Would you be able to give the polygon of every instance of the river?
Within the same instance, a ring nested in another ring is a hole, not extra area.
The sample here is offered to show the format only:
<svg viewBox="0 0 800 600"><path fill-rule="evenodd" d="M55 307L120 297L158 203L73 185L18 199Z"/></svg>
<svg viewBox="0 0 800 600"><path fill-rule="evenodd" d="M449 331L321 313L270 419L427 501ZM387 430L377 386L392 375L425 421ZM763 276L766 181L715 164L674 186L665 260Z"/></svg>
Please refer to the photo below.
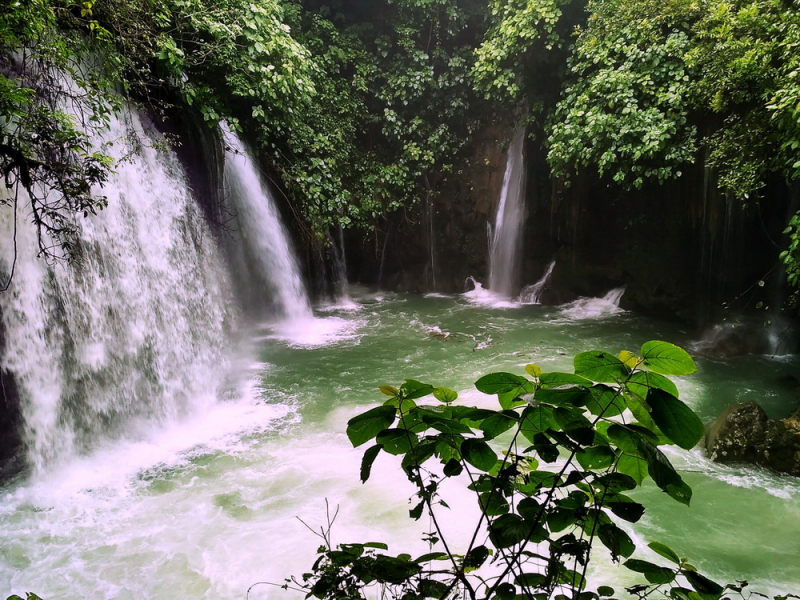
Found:
<svg viewBox="0 0 800 600"><path fill-rule="evenodd" d="M380 456L366 485L359 482L359 464L364 448L352 449L344 433L347 419L384 398L376 387L412 378L458 390L462 402L490 403L472 384L483 373L502 370L523 374L524 364L534 362L546 370L570 370L572 354L589 349L637 350L645 340L661 339L691 348L692 332L619 310L605 300L586 300L563 307L487 303L475 294L425 297L362 292L344 306L316 307L314 318L280 324L252 323L242 330L217 402L199 402L195 411L162 425L136 428L120 439L99 443L90 453L8 483L0 492L0 591L9 592L35 591L46 599L244 599L248 588L259 581L277 583L310 570L319 541L312 531L326 524L326 502L331 514L339 510L332 528L333 542L386 541L395 552L425 548L419 536L430 527L425 518L416 523L406 518L411 489L391 456ZM769 594L800 590L800 481L749 467L729 467L709 463L701 449L668 452L694 491L691 509L672 501L650 483L637 495L649 508L634 531L637 541L661 540L720 582L748 579L754 588ZM798 357L746 356L725 361L698 357L698 373L677 381L683 399L708 421L732 401L758 400L774 418L786 415L797 400L780 382L781 376L798 372ZM443 520L456 541L473 509L474 500L451 489ZM595 582L631 583L631 575L601 559L591 573ZM259 583L249 598L301 598L302 594Z"/></svg>

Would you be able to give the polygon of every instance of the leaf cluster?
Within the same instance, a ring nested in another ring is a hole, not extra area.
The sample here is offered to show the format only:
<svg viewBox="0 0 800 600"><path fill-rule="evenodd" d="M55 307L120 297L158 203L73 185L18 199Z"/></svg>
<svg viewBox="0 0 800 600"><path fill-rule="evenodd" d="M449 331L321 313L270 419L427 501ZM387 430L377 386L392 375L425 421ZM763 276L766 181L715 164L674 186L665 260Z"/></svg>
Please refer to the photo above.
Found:
<svg viewBox="0 0 800 600"><path fill-rule="evenodd" d="M304 580L309 596L320 598L362 598L366 587L380 581L394 598L549 598L554 594L588 599L615 596L613 588L587 589L586 573L592 546L598 542L609 551L612 560L643 576L647 583L628 590L643 597L658 589L676 599L720 598L724 588L698 573L689 562L662 544L650 543L649 549L668 561L664 566L632 557L637 548L628 531L647 509L630 495L648 476L664 493L688 507L693 493L661 448L667 444L690 450L703 436L703 423L681 399L669 376L686 376L697 369L687 352L664 341L644 343L638 354L622 351L618 356L602 351L583 352L573 357L574 372L544 372L537 365L526 366L526 376L505 372L486 374L474 384L479 391L497 397L497 410L458 405L456 391L408 379L399 387L381 386L389 400L349 420L346 434L355 447L371 443L362 460L361 479L366 483L381 452L399 457L401 469L417 490L409 516L416 520L427 513L435 530L425 535L432 551L420 558L374 554L362 565L360 545L320 549L320 559ZM447 504L439 493L442 481L453 478L474 494L480 514L467 548L453 548L448 541L436 517ZM376 560L386 561L390 573L380 578ZM344 580L349 595L337 596ZM435 404L422 403L432 395Z"/></svg>

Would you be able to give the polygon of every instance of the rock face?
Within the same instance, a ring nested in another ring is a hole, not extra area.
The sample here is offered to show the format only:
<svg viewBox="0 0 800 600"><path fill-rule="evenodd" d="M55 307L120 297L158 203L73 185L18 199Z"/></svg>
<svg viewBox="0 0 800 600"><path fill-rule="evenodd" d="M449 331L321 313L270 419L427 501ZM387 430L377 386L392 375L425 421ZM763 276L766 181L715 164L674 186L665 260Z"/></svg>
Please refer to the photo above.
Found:
<svg viewBox="0 0 800 600"><path fill-rule="evenodd" d="M725 410L717 419L706 426L705 446L710 458L716 462L725 463L747 462L800 477L800 409L791 416L778 420L769 419L763 409L756 403L736 403Z"/></svg>

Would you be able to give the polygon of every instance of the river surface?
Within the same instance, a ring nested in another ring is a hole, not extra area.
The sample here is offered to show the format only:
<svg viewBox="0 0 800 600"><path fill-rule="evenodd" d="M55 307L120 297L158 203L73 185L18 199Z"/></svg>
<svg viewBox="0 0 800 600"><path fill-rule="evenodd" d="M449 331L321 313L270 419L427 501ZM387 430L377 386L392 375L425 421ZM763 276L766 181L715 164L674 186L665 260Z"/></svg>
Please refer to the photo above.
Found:
<svg viewBox="0 0 800 600"><path fill-rule="evenodd" d="M411 490L393 458L380 455L368 484L359 483L359 464L364 448L352 449L344 433L348 418L384 399L376 387L412 378L458 390L464 402L492 402L474 389L473 382L486 372L502 370L523 374L524 365L533 362L548 370L571 370L572 354L593 349L637 351L645 340L662 339L690 348L691 332L624 312L601 300L586 300L561 308L488 304L469 296L404 296L364 294L347 306L318 308L314 319L279 325L255 324L243 334L220 400L214 404L201 403L194 415L157 430L133 433L49 471L10 482L0 492L0 595L34 590L46 599L244 599L248 588L258 582L278 582L309 570L321 540L314 534L339 510L332 528L333 542L386 541L393 552L426 550L420 535L431 526L424 517L418 524L406 518ZM747 578L755 588L768 593L798 591L800 580L800 481L752 468L712 465L698 450L668 452L695 491L691 508L678 504L649 484L638 495L649 508L634 532L637 541L661 540L720 582ZM723 361L698 358L699 373L677 381L683 399L708 421L734 401L758 400L774 418L787 415L796 403L793 392L782 387L780 377L798 373L797 357L745 357ZM475 500L446 489L443 494L452 508L441 516L454 541L464 537ZM633 583L628 572L601 559L592 574L595 583ZM249 598L297 598L303 595L261 583L253 588Z"/></svg>

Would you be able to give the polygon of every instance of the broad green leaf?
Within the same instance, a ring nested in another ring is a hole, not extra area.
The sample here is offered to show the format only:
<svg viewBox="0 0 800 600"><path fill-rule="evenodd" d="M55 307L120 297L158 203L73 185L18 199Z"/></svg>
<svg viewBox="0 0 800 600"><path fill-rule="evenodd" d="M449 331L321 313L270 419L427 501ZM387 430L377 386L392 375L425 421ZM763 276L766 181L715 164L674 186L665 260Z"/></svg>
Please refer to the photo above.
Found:
<svg viewBox="0 0 800 600"><path fill-rule="evenodd" d="M394 455L399 455L408 452L417 441L417 435L405 429L387 429L378 434L375 441L388 453Z"/></svg>
<svg viewBox="0 0 800 600"><path fill-rule="evenodd" d="M654 431L657 428L645 403L644 399L629 393L625 395L625 401L628 408L637 420L644 426Z"/></svg>
<svg viewBox="0 0 800 600"><path fill-rule="evenodd" d="M645 512L645 506L626 498L625 500L614 500L605 502L604 506L608 507L615 515L629 522L635 523L639 521ZM623 498L625 497L620 495L619 498Z"/></svg>
<svg viewBox="0 0 800 600"><path fill-rule="evenodd" d="M514 600L516 596L516 589L513 584L508 582L504 582L497 587L492 598L495 600Z"/></svg>
<svg viewBox="0 0 800 600"><path fill-rule="evenodd" d="M624 474L612 472L595 479L591 484L600 490L605 490L607 494L615 495L621 492L635 489L637 486L634 480L630 477Z"/></svg>
<svg viewBox="0 0 800 600"><path fill-rule="evenodd" d="M445 387L436 387L433 392L434 397L441 402L446 403L450 403L454 401L458 398L458 394L455 391Z"/></svg>
<svg viewBox="0 0 800 600"><path fill-rule="evenodd" d="M659 341L651 341L645 343L641 349L641 355L644 360L643 364L650 370L663 375L681 376L690 374L696 371L697 367L690 355L683 349L667 342Z"/></svg>
<svg viewBox="0 0 800 600"><path fill-rule="evenodd" d="M660 389L676 397L679 397L679 392L675 384L668 378L653 372L647 371L639 371L632 374L627 384L628 389L633 393L643 399L645 398L649 389L654 388Z"/></svg>
<svg viewBox="0 0 800 600"><path fill-rule="evenodd" d="M530 448L536 451L536 452L543 461L547 463L551 463L558 459L559 455L559 451L558 446L551 442L549 438L544 433L536 433L533 437L533 446Z"/></svg>
<svg viewBox="0 0 800 600"><path fill-rule="evenodd" d="M538 378L542 373L542 369L537 365L533 364L529 364L525 366L525 370L531 377Z"/></svg>
<svg viewBox="0 0 800 600"><path fill-rule="evenodd" d="M635 480L637 485L641 485L643 481L648 475L647 463L641 456L624 453L619 459L617 464L617 468L619 472L628 476Z"/></svg>
<svg viewBox="0 0 800 600"><path fill-rule="evenodd" d="M530 385L530 383L526 378L511 373L501 372L488 374L480 378L475 384L476 388L480 391L487 394L497 394L520 391L520 394L526 392L522 391L526 385Z"/></svg>
<svg viewBox="0 0 800 600"><path fill-rule="evenodd" d="M417 445L403 457L401 465L405 472L409 473L412 468L418 467L433 456L439 442L437 438L431 439L427 439Z"/></svg>
<svg viewBox="0 0 800 600"><path fill-rule="evenodd" d="M583 386L561 386L557 387L540 388L535 394L535 399L540 402L560 406L583 406L592 400L592 396L588 388Z"/></svg>
<svg viewBox="0 0 800 600"><path fill-rule="evenodd" d="M693 448L703 437L705 431L703 422L686 404L661 389L653 388L648 392L646 400L651 408L651 416L661 431L672 441L680 447L688 450Z"/></svg>
<svg viewBox="0 0 800 600"><path fill-rule="evenodd" d="M665 455L648 440L640 435L635 435L634 439L639 453L647 463L650 476L659 488L678 501L689 506L692 494L691 488L685 484Z"/></svg>
<svg viewBox="0 0 800 600"><path fill-rule="evenodd" d="M560 532L576 523L578 519L578 517L575 510L561 509L557 509L547 514L547 524L551 532Z"/></svg>
<svg viewBox="0 0 800 600"><path fill-rule="evenodd" d="M470 550L463 559L463 565L466 570L473 570L481 567L490 555L490 551L485 545L480 545Z"/></svg>
<svg viewBox="0 0 800 600"><path fill-rule="evenodd" d="M619 390L600 384L589 388L590 395L585 407L593 414L598 416L611 417L620 415L627 407L625 400Z"/></svg>
<svg viewBox="0 0 800 600"><path fill-rule="evenodd" d="M390 427L394 421L397 412L395 407L387 406L379 406L359 415L349 420L346 433L354 447L360 446L376 436L380 432Z"/></svg>
<svg viewBox="0 0 800 600"><path fill-rule="evenodd" d="M433 386L411 379L406 379L405 382L400 389L401 396L405 399L414 400L432 393L435 390Z"/></svg>
<svg viewBox="0 0 800 600"><path fill-rule="evenodd" d="M498 394L498 401L502 409L506 410L510 410L517 407L525 405L527 402L520 398L520 393L533 393L533 386L529 385L530 389L521 391L515 390Z"/></svg>
<svg viewBox="0 0 800 600"><path fill-rule="evenodd" d="M377 549L388 550L388 545L384 543L378 542L368 542L361 545L365 548L372 548Z"/></svg>
<svg viewBox="0 0 800 600"><path fill-rule="evenodd" d="M605 469L615 462L616 455L608 446L593 446L580 451L576 455L576 459L583 468L589 470L598 470Z"/></svg>
<svg viewBox="0 0 800 600"><path fill-rule="evenodd" d="M665 558L678 565L680 565L680 558L672 549L665 545L658 542L652 542L647 545L655 552Z"/></svg>
<svg viewBox="0 0 800 600"><path fill-rule="evenodd" d="M649 582L655 584L663 584L672 581L676 576L675 572L667 568L656 565L646 561L635 559L630 559L623 563L625 567L635 572L642 573Z"/></svg>
<svg viewBox="0 0 800 600"><path fill-rule="evenodd" d="M464 459L470 464L476 468L483 471L488 471L494 466L497 461L497 455L487 443L479 439L471 438L464 441L461 445L461 452Z"/></svg>
<svg viewBox="0 0 800 600"><path fill-rule="evenodd" d="M597 590L598 595L602 597L607 597L614 596L615 592L614 588L607 586L599 586Z"/></svg>
<svg viewBox="0 0 800 600"><path fill-rule="evenodd" d="M487 418L480 424L480 428L484 433L485 439L492 439L510 429L516 425L520 417L515 411L506 410L495 413L491 416Z"/></svg>
<svg viewBox="0 0 800 600"><path fill-rule="evenodd" d="M418 558L414 558L414 562L421 563L426 562L430 562L433 560L449 560L449 557L446 552L429 552L428 554L424 554Z"/></svg>
<svg viewBox="0 0 800 600"><path fill-rule="evenodd" d="M639 358L634 354L628 351L624 350L619 353L618 357L622 363L623 362L629 369L633 369L637 367L639 363Z"/></svg>
<svg viewBox="0 0 800 600"><path fill-rule="evenodd" d="M546 387L563 386L568 385L570 386L577 385L589 387L592 385L592 381L581 376L569 373L552 372L550 373L543 373L539 379L541 385Z"/></svg>
<svg viewBox="0 0 800 600"><path fill-rule="evenodd" d="M433 579L426 579L421 580L418 585L418 589L422 597L438 599L444 598L448 591L448 586L443 582Z"/></svg>
<svg viewBox="0 0 800 600"><path fill-rule="evenodd" d="M427 407L420 407L414 412L418 415L422 422L444 433L472 433L472 429L460 422L451 418L444 414L431 410Z"/></svg>
<svg viewBox="0 0 800 600"><path fill-rule="evenodd" d="M542 405L526 407L523 411L520 423L520 430L523 436L531 442L535 443L534 436L539 433L542 433L554 426L554 418L553 409L547 406Z"/></svg>
<svg viewBox="0 0 800 600"><path fill-rule="evenodd" d="M528 534L529 530L529 526L519 515L513 514L507 514L494 519L489 526L489 535L490 539L496 548L506 548L514 545L524 540Z"/></svg>
<svg viewBox="0 0 800 600"><path fill-rule="evenodd" d="M443 469L444 476L450 477L457 476L463 471L463 467L460 461L455 459L450 459L445 465Z"/></svg>
<svg viewBox="0 0 800 600"><path fill-rule="evenodd" d="M534 498L523 498L517 506L517 510L520 516L528 522L533 523L539 521L544 514L540 504ZM553 478L552 481L556 481Z"/></svg>
<svg viewBox="0 0 800 600"><path fill-rule="evenodd" d="M420 565L409 560L404 560L405 557L392 557L380 554L375 557L374 567L371 571L377 581L381 583L392 583L399 584L404 582L421 571L422 569Z"/></svg>
<svg viewBox="0 0 800 600"><path fill-rule="evenodd" d="M541 573L522 573L515 578L515 582L517 585L534 589L542 585L547 579L545 575Z"/></svg>
<svg viewBox="0 0 800 600"><path fill-rule="evenodd" d="M713 598L717 598L724 592L724 588L715 582L696 572L683 569L682 574L689 582L695 590L705 598L709 597Z"/></svg>
<svg viewBox="0 0 800 600"><path fill-rule="evenodd" d="M621 556L628 558L634 553L636 546L626 532L621 529L613 524L604 524L600 526L597 532L598 536L601 541L611 552L614 560Z"/></svg>
<svg viewBox="0 0 800 600"><path fill-rule="evenodd" d="M573 360L575 370L575 374L586 378L596 382L613 383L624 380L628 377L630 370L616 357L604 351L592 351L577 354Z"/></svg>
<svg viewBox="0 0 800 600"><path fill-rule="evenodd" d="M366 450L361 462L360 473L360 478L363 484L370 478L371 470L373 464L381 449L380 445L375 445Z"/></svg>
<svg viewBox="0 0 800 600"><path fill-rule="evenodd" d="M379 386L379 390L384 394L391 397L395 397L399 394L399 390L396 387L388 385Z"/></svg>
<svg viewBox="0 0 800 600"><path fill-rule="evenodd" d="M509 512L509 505L508 501L503 494L496 490L494 491L486 492L481 494L478 499L481 510L488 516L498 516Z"/></svg>

